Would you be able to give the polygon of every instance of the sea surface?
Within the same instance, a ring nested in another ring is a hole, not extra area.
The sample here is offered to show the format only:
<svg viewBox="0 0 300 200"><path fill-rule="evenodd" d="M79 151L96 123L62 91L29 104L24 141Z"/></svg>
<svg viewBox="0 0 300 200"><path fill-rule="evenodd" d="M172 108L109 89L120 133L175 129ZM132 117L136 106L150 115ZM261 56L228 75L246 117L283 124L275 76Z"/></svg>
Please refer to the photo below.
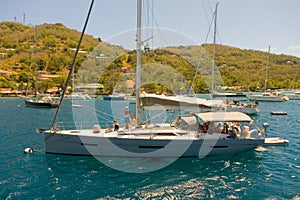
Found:
<svg viewBox="0 0 300 200"><path fill-rule="evenodd" d="M25 107L24 99L14 98L0 98L0 128L1 140L0 153L0 199L295 199L300 200L300 101L290 101L282 103L259 103L260 113L252 118L260 127L263 122L269 122L268 137L282 137L290 141L289 145L277 146L267 146L268 152L258 152L252 151L236 155L210 157L202 158L182 158L160 169L145 173L129 173L117 170L104 164L94 157L84 156L53 155L44 153L44 136L35 132L37 128L50 128L57 109L45 109ZM74 125L81 119L90 118L77 108L73 108L70 102L64 101L61 111L58 117L58 121L67 121ZM113 105L96 98L96 108L108 111L116 115L122 113L123 103L117 103ZM112 116L108 116L100 120L101 126L111 125ZM287 116L272 116L269 111L287 111ZM24 153L25 147L34 147L35 151L29 155ZM159 159L146 160L150 165L161 162ZM72 111L79 113L80 117L74 122ZM104 115L98 112L97 115L100 119ZM133 105L129 105L131 110ZM124 163L124 158L120 164Z"/></svg>

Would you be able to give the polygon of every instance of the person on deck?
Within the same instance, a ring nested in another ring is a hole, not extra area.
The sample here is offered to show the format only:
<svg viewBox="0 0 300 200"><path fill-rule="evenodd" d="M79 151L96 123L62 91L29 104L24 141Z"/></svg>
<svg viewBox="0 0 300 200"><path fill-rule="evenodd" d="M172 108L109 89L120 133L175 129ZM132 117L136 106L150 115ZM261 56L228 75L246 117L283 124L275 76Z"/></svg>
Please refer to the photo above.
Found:
<svg viewBox="0 0 300 200"><path fill-rule="evenodd" d="M114 119L114 124L113 125L114 131L118 131L119 129L119 125L117 121L115 120Z"/></svg>
<svg viewBox="0 0 300 200"><path fill-rule="evenodd" d="M126 107L124 113L124 130L127 129L131 128L130 127L131 120L130 119L130 112L128 107Z"/></svg>
<svg viewBox="0 0 300 200"><path fill-rule="evenodd" d="M135 123L135 119L132 113L130 113L131 125L132 127L136 126Z"/></svg>

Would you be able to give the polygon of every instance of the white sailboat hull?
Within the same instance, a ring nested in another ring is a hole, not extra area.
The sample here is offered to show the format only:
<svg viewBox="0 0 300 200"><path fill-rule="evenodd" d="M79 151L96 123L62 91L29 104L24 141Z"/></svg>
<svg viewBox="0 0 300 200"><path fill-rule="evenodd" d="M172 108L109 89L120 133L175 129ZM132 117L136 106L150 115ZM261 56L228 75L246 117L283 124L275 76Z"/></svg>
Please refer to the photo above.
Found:
<svg viewBox="0 0 300 200"><path fill-rule="evenodd" d="M283 98L279 96L270 96L256 95L252 95L251 94L250 99L255 99L256 101L265 102L283 102L288 100L285 98Z"/></svg>
<svg viewBox="0 0 300 200"><path fill-rule="evenodd" d="M92 133L84 134L84 132L91 130L83 130L82 133L71 134L65 133L45 133L45 143L46 153L76 155L80 155L118 157L199 157L220 155L241 153L247 151L252 150L264 143L264 139L235 139L224 137L224 134L211 134L205 138L191 138L184 136L180 136L172 138L157 139L148 135L136 137L127 135L119 136L105 136L101 133ZM216 140L216 135L220 138Z"/></svg>
<svg viewBox="0 0 300 200"><path fill-rule="evenodd" d="M300 100L300 96L298 93L297 95L293 94L291 95L287 95L290 101L291 100Z"/></svg>

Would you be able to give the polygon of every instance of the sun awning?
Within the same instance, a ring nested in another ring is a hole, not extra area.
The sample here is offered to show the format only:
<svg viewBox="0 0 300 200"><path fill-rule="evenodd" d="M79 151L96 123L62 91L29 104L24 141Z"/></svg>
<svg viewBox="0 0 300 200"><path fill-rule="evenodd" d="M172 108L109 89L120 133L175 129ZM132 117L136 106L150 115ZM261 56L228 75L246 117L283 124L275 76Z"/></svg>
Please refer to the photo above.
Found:
<svg viewBox="0 0 300 200"><path fill-rule="evenodd" d="M197 112L197 109L212 108L222 108L222 102L218 101L213 101L199 98L182 96L167 96L163 95L147 94L140 97L142 105L145 109L153 109L160 106L165 108L168 109L192 110Z"/></svg>
<svg viewBox="0 0 300 200"><path fill-rule="evenodd" d="M253 120L247 115L243 113L239 112L207 112L205 113L197 113L196 115L204 121L207 122L249 122Z"/></svg>

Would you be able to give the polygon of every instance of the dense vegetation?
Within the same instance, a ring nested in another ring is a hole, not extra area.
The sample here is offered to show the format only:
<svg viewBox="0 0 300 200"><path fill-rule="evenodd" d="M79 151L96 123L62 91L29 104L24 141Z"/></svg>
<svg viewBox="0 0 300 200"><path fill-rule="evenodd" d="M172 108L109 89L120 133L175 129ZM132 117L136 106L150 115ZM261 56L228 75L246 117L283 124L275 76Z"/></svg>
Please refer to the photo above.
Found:
<svg viewBox="0 0 300 200"><path fill-rule="evenodd" d="M56 75L55 77L39 79L39 90L44 91L53 86L62 87L70 68L80 35L78 31L69 29L60 23L52 24L44 24L33 27L11 22L1 22L0 27L0 53L2 76L0 73L0 87L17 89L24 88L28 86L33 88L36 71L43 71L49 75ZM153 50L149 52L143 52L143 77L142 81L144 90L159 93L166 92L171 93L188 92L190 84L193 84L193 90L197 93L207 91L211 84L212 44L206 44L199 46L184 46ZM133 88L127 87L120 87L130 80L135 80L134 70L136 63L136 52L126 50L121 47L111 45L89 35L85 35L75 65L75 73L80 84L93 83L99 83L104 85L103 93L109 94L115 91L128 93ZM229 46L217 45L215 62L216 86L242 86L243 90L252 91L264 88L268 53L254 50L245 50ZM300 88L300 75L298 70L300 66L300 58L292 56L270 54L268 73L268 88ZM10 72L5 74L3 70ZM197 66L198 72L195 76Z"/></svg>
<svg viewBox="0 0 300 200"><path fill-rule="evenodd" d="M0 87L8 87L16 89L25 87L29 81L30 86L34 85L36 71L46 71L48 74L57 75L57 78L42 80L39 82L39 86L43 91L50 87L57 86L61 86L64 82L73 58L75 52L74 50L77 46L80 35L78 31L68 29L60 23L54 24L43 24L35 27L25 26L19 23L7 22L2 22L0 25L0 51L2 56L1 59L1 70L5 70L13 73L9 76L0 76ZM90 51L100 42L91 36L86 35L81 46L81 50ZM85 56L84 54L79 54L75 69L78 69Z"/></svg>

